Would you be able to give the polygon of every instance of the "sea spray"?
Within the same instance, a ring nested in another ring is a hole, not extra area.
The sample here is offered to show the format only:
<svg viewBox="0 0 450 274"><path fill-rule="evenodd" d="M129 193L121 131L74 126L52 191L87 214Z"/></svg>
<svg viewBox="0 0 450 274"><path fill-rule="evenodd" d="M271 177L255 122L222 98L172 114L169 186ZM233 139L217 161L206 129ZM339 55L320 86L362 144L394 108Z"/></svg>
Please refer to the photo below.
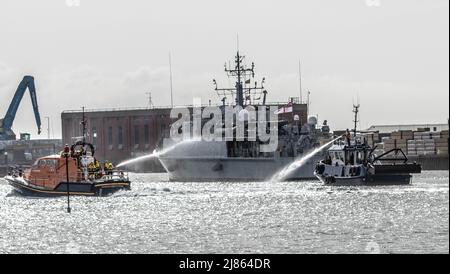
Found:
<svg viewBox="0 0 450 274"><path fill-rule="evenodd" d="M159 157L159 156L168 152L172 150L176 147L182 144L192 141L193 140L185 140L180 142L179 142L167 148L160 151L154 151L153 153L146 155L127 160L118 164L117 167L120 167L143 161L144 160Z"/></svg>
<svg viewBox="0 0 450 274"><path fill-rule="evenodd" d="M304 165L305 163L315 155L342 137L343 136L339 136L331 141L313 150L306 155L301 157L300 157L277 173L272 177L270 181L275 182L277 182L282 181L293 172Z"/></svg>

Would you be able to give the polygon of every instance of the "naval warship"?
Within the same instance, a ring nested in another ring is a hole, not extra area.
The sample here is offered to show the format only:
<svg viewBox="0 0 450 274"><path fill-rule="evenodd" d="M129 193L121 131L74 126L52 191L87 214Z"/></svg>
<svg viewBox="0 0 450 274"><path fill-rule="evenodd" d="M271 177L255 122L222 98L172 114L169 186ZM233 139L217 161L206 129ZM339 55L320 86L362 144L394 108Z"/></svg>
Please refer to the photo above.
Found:
<svg viewBox="0 0 450 274"><path fill-rule="evenodd" d="M331 140L330 129L325 119L322 125L318 125L317 117L313 116L308 117L308 104L304 104L297 98L290 98L287 102L270 104L266 102L267 91L264 87L265 77L259 83L255 81L255 65L246 66L243 56L237 51L234 61L234 66L225 64L225 71L228 77L236 80L233 88L219 88L214 79L215 90L223 103L217 106L220 108L222 121L216 126L224 132L230 129L233 133L231 138L208 141L201 137L182 141L165 137L161 143L162 148L158 153L158 158L168 173L171 181L259 181L271 179L276 174L300 158L316 148ZM250 138L251 132L262 126L259 122L249 119L247 113L248 109L253 110L259 115L266 115L266 129L271 129L277 140L276 144L271 151L261 148L268 143L258 138ZM296 180L317 179L314 173L316 163L323 157L322 153L318 153L303 164L285 176L282 180ZM224 121L226 109L232 108L235 112L235 119L231 125ZM237 125L239 120L244 120L244 138L237 138ZM203 114L201 121L202 126L209 122ZM294 106L302 106L303 114L298 110ZM195 111L191 110L191 118L195 115ZM181 133L186 125L177 130ZM193 126L192 120L188 126ZM226 136L223 132L221 137Z"/></svg>

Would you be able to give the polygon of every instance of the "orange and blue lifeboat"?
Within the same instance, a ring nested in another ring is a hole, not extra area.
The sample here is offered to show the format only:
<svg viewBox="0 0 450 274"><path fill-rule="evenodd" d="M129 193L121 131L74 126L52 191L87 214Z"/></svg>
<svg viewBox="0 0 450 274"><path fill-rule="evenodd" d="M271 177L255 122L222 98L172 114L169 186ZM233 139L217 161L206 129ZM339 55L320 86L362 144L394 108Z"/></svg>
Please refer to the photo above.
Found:
<svg viewBox="0 0 450 274"><path fill-rule="evenodd" d="M80 168L76 158L67 158L68 165L66 169L66 159L58 155L53 155L40 158L28 169L24 171L20 170L12 170L5 178L15 191L23 195L30 196L41 196L45 197L71 195L96 196L104 196L120 190L128 190L132 187L127 174L119 170L113 170L107 174L100 172L93 173L84 171ZM67 173L69 180L67 183Z"/></svg>

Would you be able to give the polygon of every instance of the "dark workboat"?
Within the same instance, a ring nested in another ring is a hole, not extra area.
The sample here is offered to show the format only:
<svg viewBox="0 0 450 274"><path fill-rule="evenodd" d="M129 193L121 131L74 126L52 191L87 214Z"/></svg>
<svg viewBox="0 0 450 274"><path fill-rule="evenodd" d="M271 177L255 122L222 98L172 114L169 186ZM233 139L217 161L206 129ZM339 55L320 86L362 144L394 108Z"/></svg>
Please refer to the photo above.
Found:
<svg viewBox="0 0 450 274"><path fill-rule="evenodd" d="M341 139L335 142L328 150L327 156L316 165L315 174L324 184L333 185L394 185L411 184L412 173L421 173L421 165L414 163L408 163L408 158L402 150L397 148L387 151L379 156L374 154L376 147L372 147L367 144L367 140L363 134L357 133L356 126L358 111L359 106L355 106L355 127L353 131L353 137L348 130L344 140Z"/></svg>
<svg viewBox="0 0 450 274"><path fill-rule="evenodd" d="M95 196L104 196L120 190L129 190L131 184L127 174L120 170L114 169L110 163L106 161L102 167L95 157L95 147L91 144L85 141L86 130L84 116L83 114L83 138L70 147L66 145L63 151L58 155L54 155L40 158L29 168L24 171L18 168L12 169L5 178L15 191L26 196L41 196L46 197L72 195Z"/></svg>

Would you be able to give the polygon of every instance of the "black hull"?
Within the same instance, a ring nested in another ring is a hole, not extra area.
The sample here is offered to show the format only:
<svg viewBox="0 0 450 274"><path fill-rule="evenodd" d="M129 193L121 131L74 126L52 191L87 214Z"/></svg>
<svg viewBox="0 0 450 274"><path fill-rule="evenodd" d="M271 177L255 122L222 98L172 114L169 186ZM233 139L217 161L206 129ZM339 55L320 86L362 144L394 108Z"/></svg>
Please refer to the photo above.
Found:
<svg viewBox="0 0 450 274"><path fill-rule="evenodd" d="M324 184L332 186L372 186L395 185L408 185L411 183L412 177L410 174L385 174L381 175L371 175L360 177L354 177L356 178L348 177L325 177L321 175L316 175Z"/></svg>
<svg viewBox="0 0 450 274"><path fill-rule="evenodd" d="M69 182L69 194L72 196L107 196L111 194L120 190L130 190L131 186L130 181L126 180L119 180L109 181L105 180L100 182ZM52 190L36 187L32 185L26 184L22 181L6 178L10 185L13 187L14 191L24 196L43 197L52 197L67 196L67 185L65 182L61 182L56 188Z"/></svg>

